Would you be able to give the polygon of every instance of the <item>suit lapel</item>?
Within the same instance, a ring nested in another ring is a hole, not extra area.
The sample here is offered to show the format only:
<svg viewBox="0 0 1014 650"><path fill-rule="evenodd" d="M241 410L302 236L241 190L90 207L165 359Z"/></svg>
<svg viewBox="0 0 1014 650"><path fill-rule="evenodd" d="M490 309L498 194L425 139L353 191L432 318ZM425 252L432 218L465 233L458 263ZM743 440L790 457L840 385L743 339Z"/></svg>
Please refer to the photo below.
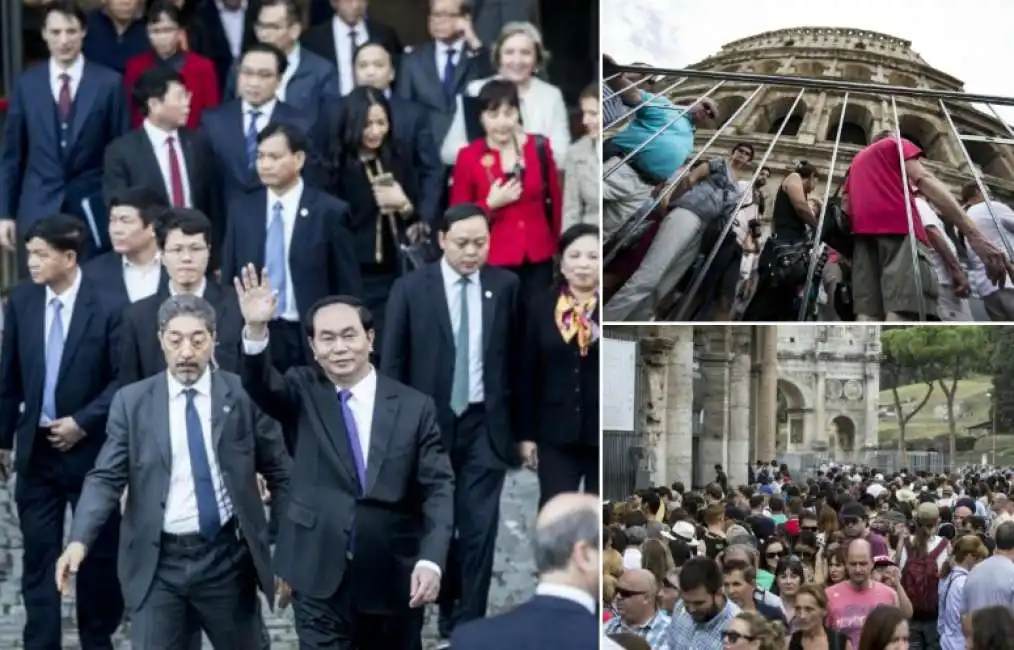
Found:
<svg viewBox="0 0 1014 650"><path fill-rule="evenodd" d="M389 445L392 432L396 430L398 407L397 392L390 390L389 380L378 374L373 417L370 435L370 440L367 465L367 478L365 494L369 495L376 483Z"/></svg>
<svg viewBox="0 0 1014 650"><path fill-rule="evenodd" d="M201 179L197 174L198 166L200 163L194 153L193 140L190 132L184 129L179 129L178 134L183 152L183 158L182 163L185 168L184 172L187 178L190 188L191 202L196 203L195 199Z"/></svg>
<svg viewBox="0 0 1014 650"><path fill-rule="evenodd" d="M41 395L44 389L46 361L46 347L47 339L45 326L47 313L46 294L45 287L38 285L30 294L28 309L32 323L38 323L37 333L41 344L30 347L34 355L37 354L36 361L28 366L33 370L31 377L37 378L38 384L30 387L31 393Z"/></svg>
<svg viewBox="0 0 1014 650"><path fill-rule="evenodd" d="M168 384L165 371L156 376L160 379L153 382L149 393L149 408L147 412L152 419L154 431L154 440L165 463L167 469L171 472L172 462L169 404L169 395Z"/></svg>
<svg viewBox="0 0 1014 650"><path fill-rule="evenodd" d="M134 132L134 137L137 138L142 163L147 173L144 175L158 181L152 184L152 188L157 192L165 199L167 203L171 203L171 198L168 194L166 188L166 179L163 177L161 168L158 161L154 145L142 126ZM184 149L184 159L189 159L189 152Z"/></svg>
<svg viewBox="0 0 1014 650"><path fill-rule="evenodd" d="M234 406L234 400L230 389L226 383L216 372L212 372L211 383L211 412L212 442L213 448L218 455L224 427Z"/></svg>
<svg viewBox="0 0 1014 650"><path fill-rule="evenodd" d="M470 55L467 45L463 44L461 47L460 52L456 59L456 63L454 76L453 87L455 94L459 93L463 90L462 85L468 71L468 68L474 55Z"/></svg>
<svg viewBox="0 0 1014 650"><path fill-rule="evenodd" d="M447 342L453 349L454 345L454 337L448 302L439 261L431 264L428 268L427 272L429 276L427 284L430 295L430 304L434 306L439 328L446 338Z"/></svg>
<svg viewBox="0 0 1014 650"><path fill-rule="evenodd" d="M314 214L316 198L310 188L304 184L294 223L292 238L292 242L303 241L311 241L316 238L311 236L309 231L311 223L309 217ZM297 267L296 260L301 253L301 249L290 245L287 256L291 270Z"/></svg>
<svg viewBox="0 0 1014 650"><path fill-rule="evenodd" d="M92 318L95 298L88 280L82 279L72 312L70 324L65 337L64 353L61 358L58 382L61 381L75 354L81 347L81 341L88 329Z"/></svg>
<svg viewBox="0 0 1014 650"><path fill-rule="evenodd" d="M489 274L484 267L480 272L480 283L482 307L482 325L483 353L485 354L488 349L492 334L494 321L496 314L496 304L499 300L498 291L499 287L494 286L494 283Z"/></svg>
<svg viewBox="0 0 1014 650"><path fill-rule="evenodd" d="M310 402L315 406L319 420L320 426L316 428L321 436L323 448L334 452L336 464L341 468L350 484L357 492L359 488L359 481L352 456L352 452L342 415L339 397L335 387L328 381L317 380L312 383Z"/></svg>
<svg viewBox="0 0 1014 650"><path fill-rule="evenodd" d="M98 87L92 78L93 74L92 63L85 61L82 75L73 102L73 115L71 131L67 143L68 149L73 146L80 134L83 126L92 111L92 107L98 95Z"/></svg>

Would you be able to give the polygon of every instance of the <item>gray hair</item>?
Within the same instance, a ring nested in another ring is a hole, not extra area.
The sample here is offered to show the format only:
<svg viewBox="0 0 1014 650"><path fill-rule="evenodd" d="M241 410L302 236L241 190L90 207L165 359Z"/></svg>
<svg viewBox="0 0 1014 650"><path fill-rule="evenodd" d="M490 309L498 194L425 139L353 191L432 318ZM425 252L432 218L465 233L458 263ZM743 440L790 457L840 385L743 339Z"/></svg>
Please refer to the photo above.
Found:
<svg viewBox="0 0 1014 650"><path fill-rule="evenodd" d="M216 324L216 313L214 307L204 298L190 294L180 294L168 297L159 308L157 315L158 328L160 333L164 331L170 321L178 316L192 316L202 321L211 333L215 334Z"/></svg>
<svg viewBox="0 0 1014 650"><path fill-rule="evenodd" d="M537 527L533 538L534 556L537 571L541 574L566 569L570 563L574 545L582 541L597 545L600 533L600 513L590 508L582 507L559 517L548 524Z"/></svg>

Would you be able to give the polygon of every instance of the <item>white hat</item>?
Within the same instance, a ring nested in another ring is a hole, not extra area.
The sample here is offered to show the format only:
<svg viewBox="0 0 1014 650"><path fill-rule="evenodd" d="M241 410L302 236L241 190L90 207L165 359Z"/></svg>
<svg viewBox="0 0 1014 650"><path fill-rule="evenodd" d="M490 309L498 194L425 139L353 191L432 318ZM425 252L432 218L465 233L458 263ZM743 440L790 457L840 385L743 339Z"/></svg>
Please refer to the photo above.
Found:
<svg viewBox="0 0 1014 650"><path fill-rule="evenodd" d="M683 541L690 543L696 541L696 529L692 523L685 521L678 521L672 527L672 533Z"/></svg>

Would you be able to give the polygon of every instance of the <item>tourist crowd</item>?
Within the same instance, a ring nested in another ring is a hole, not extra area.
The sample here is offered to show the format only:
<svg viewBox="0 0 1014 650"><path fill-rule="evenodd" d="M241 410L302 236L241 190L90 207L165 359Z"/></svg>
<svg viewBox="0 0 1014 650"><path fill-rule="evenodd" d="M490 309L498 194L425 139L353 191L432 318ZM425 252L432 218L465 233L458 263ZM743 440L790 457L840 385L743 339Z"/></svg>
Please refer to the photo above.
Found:
<svg viewBox="0 0 1014 650"><path fill-rule="evenodd" d="M791 477L784 464L759 462L749 470L750 484L732 488L719 465L715 481L701 490L689 490L681 483L639 490L626 501L604 505L603 604L604 633L626 650L792 650L822 648L833 650L1004 650L1014 637L1014 498L1014 471L972 467L943 475L904 471L888 474L860 466L826 464L805 477Z"/></svg>
<svg viewBox="0 0 1014 650"><path fill-rule="evenodd" d="M260 628L259 647L269 647L256 591L293 606L301 647L418 648L425 604L439 604L439 636L457 648L490 648L484 637L557 610L556 632L574 643L597 636L588 595L597 593L597 561L577 547L589 543L587 504L573 500L543 514L551 529L535 542L543 581L529 607L505 620L486 619L502 493L509 468L525 466L539 475L540 508L567 491L598 491L599 204L598 169L599 96L594 86L580 96L580 136L575 142L562 92L544 77L547 57L539 30L530 22L502 21L487 42L478 35L469 2L430 0L427 43L407 49L395 29L368 16L368 0L331 0L320 20L306 20L305 4L296 0L111 0L86 14L71 0L57 0L39 9L48 59L20 74L10 98L0 149L0 245L16 253L26 281L11 290L6 303L0 371L0 471L18 474L14 493L25 550L19 574L26 611L25 648L52 650L61 645L61 589L74 574L80 647L104 649L128 612L135 647L173 649L199 643L202 629L216 648L251 649L250 629ZM65 553L64 512L69 503L76 514Z"/></svg>

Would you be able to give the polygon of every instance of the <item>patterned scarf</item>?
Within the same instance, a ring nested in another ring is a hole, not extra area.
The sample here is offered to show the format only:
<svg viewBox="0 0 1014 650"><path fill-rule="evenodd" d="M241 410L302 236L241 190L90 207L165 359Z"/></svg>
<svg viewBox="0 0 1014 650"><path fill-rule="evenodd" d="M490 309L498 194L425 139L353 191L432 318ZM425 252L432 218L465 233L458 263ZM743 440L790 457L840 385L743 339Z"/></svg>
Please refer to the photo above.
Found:
<svg viewBox="0 0 1014 650"><path fill-rule="evenodd" d="M555 310L555 318L557 326L565 342L570 343L576 336L581 356L587 356L589 347L598 338L598 325L591 319L597 304L598 295L594 295L580 302L566 290L559 294Z"/></svg>

